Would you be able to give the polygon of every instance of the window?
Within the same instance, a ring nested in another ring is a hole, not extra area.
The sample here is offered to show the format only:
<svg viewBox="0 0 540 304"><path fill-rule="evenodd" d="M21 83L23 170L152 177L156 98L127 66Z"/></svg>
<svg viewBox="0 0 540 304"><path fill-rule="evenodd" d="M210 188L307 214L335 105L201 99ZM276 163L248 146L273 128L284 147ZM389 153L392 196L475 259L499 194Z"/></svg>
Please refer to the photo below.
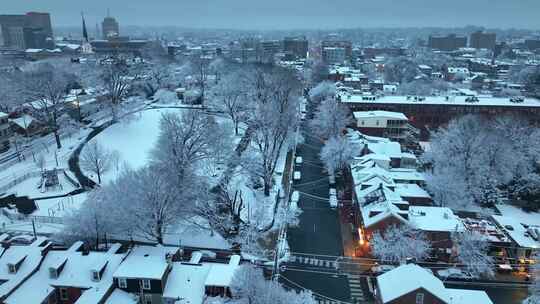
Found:
<svg viewBox="0 0 540 304"><path fill-rule="evenodd" d="M100 274L99 272L94 270L93 272L92 270L92 279L95 281L99 281L100 279Z"/></svg>
<svg viewBox="0 0 540 304"><path fill-rule="evenodd" d="M118 278L118 287L121 288L127 288L127 280L124 278Z"/></svg>
<svg viewBox="0 0 540 304"><path fill-rule="evenodd" d="M17 269L15 265L13 264L8 264L9 272L9 273L14 274L12 273L16 273Z"/></svg>
<svg viewBox="0 0 540 304"><path fill-rule="evenodd" d="M152 304L152 295L146 294L144 296L144 304Z"/></svg>
<svg viewBox="0 0 540 304"><path fill-rule="evenodd" d="M379 121L377 119L376 124L378 127L379 125Z"/></svg>
<svg viewBox="0 0 540 304"><path fill-rule="evenodd" d="M146 290L150 290L151 286L150 284L150 280L147 279L143 279L142 282L142 288Z"/></svg>
<svg viewBox="0 0 540 304"><path fill-rule="evenodd" d="M424 304L424 294L422 293L417 293L416 296L416 304Z"/></svg>
<svg viewBox="0 0 540 304"><path fill-rule="evenodd" d="M68 300L69 296L68 295L67 289L65 288L61 288L59 289L60 293L60 299L63 300Z"/></svg>

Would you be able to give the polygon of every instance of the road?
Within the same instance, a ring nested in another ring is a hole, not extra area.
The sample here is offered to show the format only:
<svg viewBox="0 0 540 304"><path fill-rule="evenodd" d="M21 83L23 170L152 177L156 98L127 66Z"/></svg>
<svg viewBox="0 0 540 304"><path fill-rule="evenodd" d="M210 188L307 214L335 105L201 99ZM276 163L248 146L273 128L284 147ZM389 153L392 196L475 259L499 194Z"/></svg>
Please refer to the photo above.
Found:
<svg viewBox="0 0 540 304"><path fill-rule="evenodd" d="M331 208L328 201L329 197L329 184L328 175L324 172L323 165L319 159L319 154L322 147L322 141L313 136L304 123L301 130L305 139L304 143L297 147L297 156L302 156L304 163L300 166L296 166L295 170L300 171L302 178L293 185L293 189L301 192L298 206L304 211L300 216L300 223L298 227L289 228L287 232L287 238L292 254L304 254L304 259L285 264L280 274L283 282L296 287L309 288L321 303L337 303L342 302L351 303L351 284L356 284L355 279L350 280L349 276L342 274L337 274L334 267L335 256L343 256L343 248L339 221L337 211ZM328 267L329 273L323 270Z"/></svg>

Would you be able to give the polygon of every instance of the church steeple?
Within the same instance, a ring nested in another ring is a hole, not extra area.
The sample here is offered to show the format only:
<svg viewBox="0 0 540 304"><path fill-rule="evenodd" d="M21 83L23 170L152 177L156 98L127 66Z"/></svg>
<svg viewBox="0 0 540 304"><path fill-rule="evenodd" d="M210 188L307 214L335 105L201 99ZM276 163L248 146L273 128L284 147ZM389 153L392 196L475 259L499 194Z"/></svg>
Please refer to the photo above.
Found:
<svg viewBox="0 0 540 304"><path fill-rule="evenodd" d="M89 41L88 34L85 22L84 15L81 11L82 20L82 24L83 36L84 42L88 43Z"/></svg>

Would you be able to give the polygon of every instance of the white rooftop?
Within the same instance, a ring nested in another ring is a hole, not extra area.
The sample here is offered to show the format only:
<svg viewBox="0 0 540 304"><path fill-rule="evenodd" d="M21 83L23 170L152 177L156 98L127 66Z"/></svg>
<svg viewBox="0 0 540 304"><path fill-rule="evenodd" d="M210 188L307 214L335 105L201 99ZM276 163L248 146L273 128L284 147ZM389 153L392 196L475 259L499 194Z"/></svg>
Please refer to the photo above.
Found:
<svg viewBox="0 0 540 304"><path fill-rule="evenodd" d="M383 118L399 120L408 120L406 116L402 113L398 112L385 111L379 110L375 110L377 111L358 111L353 113L353 115L355 119L378 118Z"/></svg>
<svg viewBox="0 0 540 304"><path fill-rule="evenodd" d="M381 298L383 303L387 303L402 296L421 288L423 288L434 296L447 303L448 296L445 287L441 281L425 269L415 264L406 264L398 267L377 277L377 281L379 288Z"/></svg>
<svg viewBox="0 0 540 304"><path fill-rule="evenodd" d="M426 96L424 101L415 101L414 98L407 98L407 96L385 96L379 97L374 100L364 100L362 95L355 95L341 94L341 101L344 102L351 103L396 104L440 105L438 104L447 105L478 106L496 106L519 107L540 107L540 100L533 98L525 98L523 102L516 103L510 101L510 98L495 97L487 96L478 96L478 102L466 102L467 96L449 96L448 100L445 96Z"/></svg>
<svg viewBox="0 0 540 304"><path fill-rule="evenodd" d="M452 289L448 288L446 289L449 301L448 304L493 304L493 303L485 291L478 290L456 289Z"/></svg>
<svg viewBox="0 0 540 304"><path fill-rule="evenodd" d="M114 274L114 277L127 278L161 279L165 273L168 267L168 264L166 259L166 255L175 253L178 249L174 247L154 246L135 246ZM144 268L140 266L144 264Z"/></svg>
<svg viewBox="0 0 540 304"><path fill-rule="evenodd" d="M464 226L460 219L453 213L451 209L444 207L438 207L410 206L409 211L409 221L411 225L417 229L425 231L455 232L460 232L465 230Z"/></svg>
<svg viewBox="0 0 540 304"><path fill-rule="evenodd" d="M205 291L205 282L211 268L210 264L191 265L174 262L166 284L163 295L164 298L175 299L182 299L174 303L191 304L202 304L204 299Z"/></svg>

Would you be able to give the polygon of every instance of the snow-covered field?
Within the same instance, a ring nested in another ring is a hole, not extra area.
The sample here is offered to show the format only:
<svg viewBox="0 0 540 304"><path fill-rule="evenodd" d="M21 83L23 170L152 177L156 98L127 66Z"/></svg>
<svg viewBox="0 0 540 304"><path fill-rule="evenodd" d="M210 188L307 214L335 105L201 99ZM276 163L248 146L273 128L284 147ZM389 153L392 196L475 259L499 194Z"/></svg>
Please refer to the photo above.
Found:
<svg viewBox="0 0 540 304"><path fill-rule="evenodd" d="M176 109L150 109L128 115L119 122L109 127L93 138L90 142L96 141L108 150L117 152L119 156L119 160L116 166L107 172L102 177L103 182L107 183L115 180L123 168L126 166L133 169L137 169L146 165L149 160L151 151L154 147L157 141L159 134L159 124L163 113L172 112L179 112L182 110ZM89 177L96 181L98 178L89 172L83 172ZM83 154L86 147L82 151Z"/></svg>

